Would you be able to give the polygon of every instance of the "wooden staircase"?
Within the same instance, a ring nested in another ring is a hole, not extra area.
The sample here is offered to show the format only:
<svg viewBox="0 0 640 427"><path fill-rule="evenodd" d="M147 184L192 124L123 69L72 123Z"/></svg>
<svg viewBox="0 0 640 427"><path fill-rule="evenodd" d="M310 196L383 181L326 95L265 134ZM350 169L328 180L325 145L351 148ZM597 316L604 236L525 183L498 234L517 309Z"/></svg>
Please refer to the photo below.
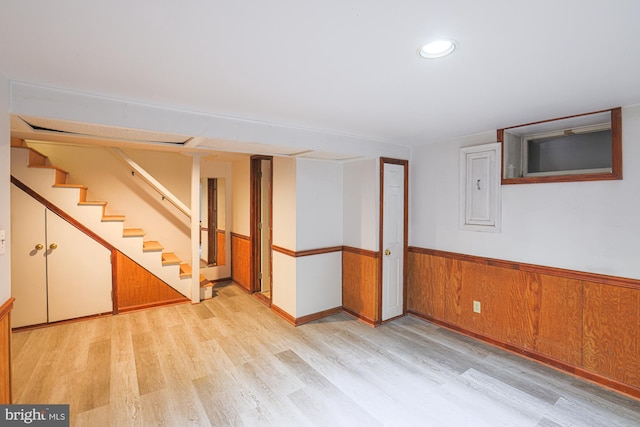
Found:
<svg viewBox="0 0 640 427"><path fill-rule="evenodd" d="M145 231L140 228L124 228L126 217L122 215L111 215L107 213L107 202L87 200L88 186L67 183L68 172L52 165L46 156L27 146L20 140L12 139L12 174L19 180L45 198L52 197L50 201L83 224L145 268L186 297L191 298L190 280L192 275L191 265L184 263L175 253L166 251L160 242L152 240L145 240ZM56 193L56 189L67 190L76 190L78 195L75 203L69 203L69 196ZM98 209L100 213L97 220L95 213L91 217L85 212L74 210L72 204L76 207L90 209ZM43 171L44 176L27 177L26 170ZM206 287L211 285L204 275L199 275L201 287ZM49 174L53 174L53 184L41 184ZM174 271L175 275L167 274L166 269ZM112 231L119 226L120 234ZM157 267L149 268L157 263Z"/></svg>

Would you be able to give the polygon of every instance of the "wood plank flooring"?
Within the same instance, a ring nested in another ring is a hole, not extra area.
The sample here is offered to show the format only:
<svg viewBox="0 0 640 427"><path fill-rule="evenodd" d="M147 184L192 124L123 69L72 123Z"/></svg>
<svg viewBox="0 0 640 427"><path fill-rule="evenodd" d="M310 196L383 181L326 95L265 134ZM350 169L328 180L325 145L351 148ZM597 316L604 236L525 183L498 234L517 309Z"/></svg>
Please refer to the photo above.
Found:
<svg viewBox="0 0 640 427"><path fill-rule="evenodd" d="M216 286L213 299L198 305L182 304L15 333L13 337L13 381L14 403L70 403L71 424L79 426L351 426L640 426L640 403L607 390L454 333L418 319L405 317L373 329L342 313L295 328L272 313L267 307L235 286Z"/></svg>

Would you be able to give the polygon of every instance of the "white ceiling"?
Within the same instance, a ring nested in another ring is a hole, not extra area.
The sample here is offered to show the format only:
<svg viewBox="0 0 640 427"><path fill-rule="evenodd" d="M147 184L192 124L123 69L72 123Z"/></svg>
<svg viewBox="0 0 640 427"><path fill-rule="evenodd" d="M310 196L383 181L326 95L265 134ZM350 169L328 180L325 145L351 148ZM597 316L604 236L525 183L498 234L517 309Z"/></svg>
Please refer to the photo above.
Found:
<svg viewBox="0 0 640 427"><path fill-rule="evenodd" d="M543 0L531 1L495 0L399 0L250 1L244 0L114 0L97 2L82 0L0 0L0 73L14 81L219 116L242 119L402 145L414 146L544 119L640 103L640 0ZM457 39L459 47L449 58L424 61L416 53L420 45L439 35Z"/></svg>

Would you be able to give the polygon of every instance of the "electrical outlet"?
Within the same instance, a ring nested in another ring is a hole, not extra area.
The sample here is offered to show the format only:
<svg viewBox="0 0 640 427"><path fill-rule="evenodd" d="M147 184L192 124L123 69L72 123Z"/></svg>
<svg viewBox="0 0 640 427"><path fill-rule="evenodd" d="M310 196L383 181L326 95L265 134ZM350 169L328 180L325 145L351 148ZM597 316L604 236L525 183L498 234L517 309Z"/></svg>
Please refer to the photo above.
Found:
<svg viewBox="0 0 640 427"><path fill-rule="evenodd" d="M473 312L476 313L481 313L481 303L478 301L473 301Z"/></svg>

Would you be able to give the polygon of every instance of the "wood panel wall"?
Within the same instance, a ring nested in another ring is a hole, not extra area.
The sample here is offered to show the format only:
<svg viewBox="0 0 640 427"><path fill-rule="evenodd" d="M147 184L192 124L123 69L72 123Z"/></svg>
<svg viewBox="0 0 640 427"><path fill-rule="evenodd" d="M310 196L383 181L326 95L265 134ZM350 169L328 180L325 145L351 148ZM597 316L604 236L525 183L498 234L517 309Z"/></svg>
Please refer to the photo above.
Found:
<svg viewBox="0 0 640 427"><path fill-rule="evenodd" d="M13 307L14 298L11 298L0 306L0 404L11 404L11 328L11 311Z"/></svg>
<svg viewBox="0 0 640 427"><path fill-rule="evenodd" d="M232 280L248 292L251 292L250 272L251 266L251 243L249 237L241 235L235 233L231 233L231 272Z"/></svg>
<svg viewBox="0 0 640 427"><path fill-rule="evenodd" d="M116 250L116 257L117 273L116 278L118 311L122 312L137 309L179 302L186 301L190 301L177 291L120 252Z"/></svg>
<svg viewBox="0 0 640 427"><path fill-rule="evenodd" d="M590 282L584 282L584 296L583 319L584 328L583 347L583 367L588 370L623 383L633 385L640 388L640 289L626 288Z"/></svg>
<svg viewBox="0 0 640 427"><path fill-rule="evenodd" d="M568 270L528 265L417 248L411 248L408 256L407 303L408 312L517 352L521 353L636 396L640 395L640 281ZM481 302L481 313L473 313L473 301Z"/></svg>
<svg viewBox="0 0 640 427"><path fill-rule="evenodd" d="M343 247L342 258L342 296L343 308L349 313L359 318L366 323L373 325L379 324L378 308L380 303L379 286L379 266L380 258L378 252L369 251L348 247Z"/></svg>
<svg viewBox="0 0 640 427"><path fill-rule="evenodd" d="M225 248L226 238L225 231L218 229L217 232L217 255L216 264L219 266L225 265L226 261L226 246Z"/></svg>

